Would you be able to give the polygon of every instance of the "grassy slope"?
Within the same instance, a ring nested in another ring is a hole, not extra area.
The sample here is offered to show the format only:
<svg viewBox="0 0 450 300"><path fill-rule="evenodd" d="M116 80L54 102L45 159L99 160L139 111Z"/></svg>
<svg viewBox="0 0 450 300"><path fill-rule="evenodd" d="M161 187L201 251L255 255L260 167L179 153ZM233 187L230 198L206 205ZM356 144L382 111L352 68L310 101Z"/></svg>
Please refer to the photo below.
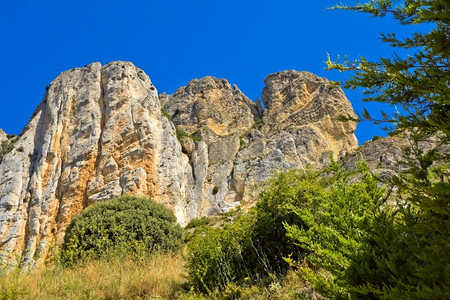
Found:
<svg viewBox="0 0 450 300"><path fill-rule="evenodd" d="M0 277L0 299L150 299L155 298L170 299L175 298L180 291L184 280L184 262L180 255L158 255L152 258L145 258L135 261L128 259L113 259L109 261L94 261L71 268L66 268L59 266L42 267L27 273L16 270Z"/></svg>
<svg viewBox="0 0 450 300"><path fill-rule="evenodd" d="M231 283L223 292L215 291L210 295L203 295L189 290L185 277L185 262L181 255L166 254L137 260L127 259L112 259L108 261L93 261L70 268L57 265L43 266L27 273L18 269L0 275L0 300L13 299L114 299L179 299L183 300L208 299L281 299L303 299L308 292L304 285L293 272L283 279L274 277L272 282L257 286L241 286Z"/></svg>

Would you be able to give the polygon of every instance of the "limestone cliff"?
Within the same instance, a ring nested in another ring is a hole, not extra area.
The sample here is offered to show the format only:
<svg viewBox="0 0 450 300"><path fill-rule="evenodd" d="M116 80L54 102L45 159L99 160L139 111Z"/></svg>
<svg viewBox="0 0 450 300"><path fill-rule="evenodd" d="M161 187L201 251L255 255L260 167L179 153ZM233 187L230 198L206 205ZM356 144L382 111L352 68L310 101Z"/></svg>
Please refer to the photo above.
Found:
<svg viewBox="0 0 450 300"><path fill-rule="evenodd" d="M263 108L249 99L235 86L231 86L226 80L209 77L193 80L172 95L159 94L147 75L129 62L112 62L103 67L98 63L64 72L51 83L44 97L10 151L3 158L0 165L0 248L3 258L20 257L27 263L46 257L53 247L61 242L68 222L88 205L127 193L150 196L172 209L182 225L196 217L224 212L238 205L248 206L254 204L253 185L261 182L277 171L295 167L302 168L307 164L322 165L332 152L337 158L358 147L354 133L357 124L337 122L337 117L344 115L354 116L352 108L341 89L325 79L307 72L287 71L269 75L262 96Z"/></svg>

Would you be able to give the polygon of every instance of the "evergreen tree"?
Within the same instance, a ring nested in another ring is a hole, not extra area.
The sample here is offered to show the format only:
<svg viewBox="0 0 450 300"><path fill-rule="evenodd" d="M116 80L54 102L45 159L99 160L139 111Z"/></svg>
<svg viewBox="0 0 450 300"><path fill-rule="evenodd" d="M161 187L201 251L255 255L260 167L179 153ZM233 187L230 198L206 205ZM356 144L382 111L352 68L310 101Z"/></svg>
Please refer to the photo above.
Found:
<svg viewBox="0 0 450 300"><path fill-rule="evenodd" d="M404 129L419 128L423 132L431 133L442 132L447 142L450 134L450 121L449 116L450 92L450 3L446 0L406 0L400 1L378 0L372 0L366 3L350 6L342 4L333 8L368 13L375 17L383 17L390 14L403 25L428 24L432 26L431 30L425 33L417 32L405 38L398 38L396 33L381 34L381 40L396 48L408 49L410 54L405 57L395 55L390 58L381 58L377 61L369 61L363 57L352 62L346 59L343 63L333 62L328 58L327 65L328 69L336 69L342 71L356 71L355 75L345 82L344 88L354 88L362 87L366 96L364 101L377 101L401 106L406 113L383 114L383 120L373 120L366 110L361 118L380 122L394 122L398 129Z"/></svg>
<svg viewBox="0 0 450 300"><path fill-rule="evenodd" d="M375 298L439 299L450 298L450 221L449 146L450 124L449 114L450 96L450 3L446 0L409 0L399 1L373 0L366 3L351 6L338 4L335 8L368 13L379 18L390 14L403 25L431 23L432 29L427 33L416 32L407 38L398 38L395 33L381 34L382 40L393 47L408 49L410 54L404 57L381 58L377 61L369 61L364 58L351 62L347 60L341 63L328 60L328 69L337 69L341 71L356 71L355 75L345 83L345 87L350 88L362 87L366 96L365 101L376 101L399 105L404 109L405 113L383 114L382 120L374 120L366 110L360 118L377 122L392 122L395 126L395 134L403 133L404 137L409 139L410 145L404 152L404 158L409 164L409 170L399 175L393 182L397 190L397 204L395 208L395 219L380 219L373 223L360 252L352 258L352 262L346 271L348 282L356 293ZM435 146L426 150L423 144L431 139Z"/></svg>

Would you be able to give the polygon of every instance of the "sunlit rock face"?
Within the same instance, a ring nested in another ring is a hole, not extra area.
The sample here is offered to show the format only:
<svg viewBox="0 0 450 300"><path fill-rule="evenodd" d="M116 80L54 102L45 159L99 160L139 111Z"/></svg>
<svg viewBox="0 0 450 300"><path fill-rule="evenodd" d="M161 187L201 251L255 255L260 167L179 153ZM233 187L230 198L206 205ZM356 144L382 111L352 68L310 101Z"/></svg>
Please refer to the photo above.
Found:
<svg viewBox="0 0 450 300"><path fill-rule="evenodd" d="M354 123L343 123L336 120L341 115L355 116L352 108L341 89L325 79L307 72L287 71L269 75L262 95L263 109L261 104L252 102L235 85L231 86L226 80L209 77L193 80L172 95L158 94L149 77L132 63L118 61L102 66L98 63L64 72L51 83L44 97L16 142L13 149L4 156L0 164L0 249L4 259L22 258L26 263L45 258L63 239L65 228L73 217L89 205L125 194L147 195L173 210L182 225L193 218L225 212L238 205L245 207L253 205L256 199L255 185L269 179L276 171L304 167L308 164L318 167L326 163L331 152L336 157L343 156L357 147ZM0 140L7 138L0 130Z"/></svg>
<svg viewBox="0 0 450 300"><path fill-rule="evenodd" d="M1 128L0 130L0 145L3 141L7 141L8 139L7 140L7 135Z"/></svg>
<svg viewBox="0 0 450 300"><path fill-rule="evenodd" d="M279 136L281 132L294 142L297 159L304 164L314 162L321 164L329 157L331 151L335 157L341 157L358 146L357 140L354 134L356 127L355 122L341 122L337 120L340 116L356 117L350 103L341 89L331 82L308 72L301 72L290 70L269 75L265 80L266 86L261 94L265 109L263 115L263 132L269 136Z"/></svg>
<svg viewBox="0 0 450 300"><path fill-rule="evenodd" d="M437 150L441 157L448 157L450 154L450 144L441 144L442 138L439 132L418 141L416 147L411 136L409 131L400 133L399 131L395 136L389 136L384 138L376 136L371 140L364 143L364 144L342 159L342 164L344 168L349 170L356 169L357 163L363 158L373 173L378 175L381 179L390 179L402 172L406 171L413 165L418 164L414 151L409 151L417 147L426 154L433 149ZM432 165L439 165L443 161L435 160ZM410 156L405 154L410 153Z"/></svg>

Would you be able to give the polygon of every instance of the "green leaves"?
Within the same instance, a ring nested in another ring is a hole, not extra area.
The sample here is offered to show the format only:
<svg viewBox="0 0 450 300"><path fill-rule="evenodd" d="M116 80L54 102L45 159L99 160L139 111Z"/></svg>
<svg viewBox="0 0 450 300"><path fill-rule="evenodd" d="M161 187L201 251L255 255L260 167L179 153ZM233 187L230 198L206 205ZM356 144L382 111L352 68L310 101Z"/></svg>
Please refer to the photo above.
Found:
<svg viewBox="0 0 450 300"><path fill-rule="evenodd" d="M253 223L252 214L241 215L239 211L233 217L233 223L226 224L221 228L212 226L208 223L197 221L190 223L198 225L198 231L194 232L188 243L187 252L187 260L188 278L190 282L196 290L211 294L216 289L223 290L231 283L241 281L252 276L247 260L249 249L252 249L252 244L250 236Z"/></svg>
<svg viewBox="0 0 450 300"><path fill-rule="evenodd" d="M176 223L176 219L172 212L160 204L155 203L152 199L129 196L122 197L95 204L87 208L80 214L74 217L67 229L60 255L61 261L66 264L73 264L88 259L106 258L116 255L142 255L157 250L175 250L180 249L182 230Z"/></svg>
<svg viewBox="0 0 450 300"><path fill-rule="evenodd" d="M332 299L345 299L351 291L351 286L347 283L346 271L350 265L352 257L360 251L370 226L381 212L381 207L385 201L386 188L378 187L378 179L370 173L366 164L362 161L358 166L361 176L360 182L350 183L348 173L335 164L328 168L328 172L327 188L322 186L323 192L319 194L311 194L305 198L305 204L301 207L292 205L286 208L295 213L301 225L285 223L287 234L291 241L307 250L300 261L299 275L305 280L311 283L314 289L322 295ZM318 177L310 181L313 183L319 181ZM322 173L321 176L327 176L327 173Z"/></svg>

